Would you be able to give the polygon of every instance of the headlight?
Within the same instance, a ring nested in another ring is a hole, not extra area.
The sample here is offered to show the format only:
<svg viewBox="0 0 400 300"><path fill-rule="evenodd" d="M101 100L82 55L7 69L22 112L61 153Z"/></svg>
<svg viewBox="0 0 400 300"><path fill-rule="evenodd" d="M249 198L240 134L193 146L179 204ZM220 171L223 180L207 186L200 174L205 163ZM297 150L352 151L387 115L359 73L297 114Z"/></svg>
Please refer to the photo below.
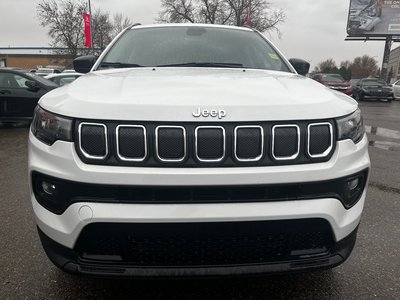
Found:
<svg viewBox="0 0 400 300"><path fill-rule="evenodd" d="M365 131L363 120L360 109L357 109L355 112L348 116L336 120L338 131L338 140L342 140L349 139L353 140L354 143L357 143L363 138Z"/></svg>
<svg viewBox="0 0 400 300"><path fill-rule="evenodd" d="M37 106L34 113L33 120L31 126L31 130L35 137L44 143L48 145L52 145L56 140L72 141L72 126L73 120L68 118L56 115L44 110L38 106Z"/></svg>

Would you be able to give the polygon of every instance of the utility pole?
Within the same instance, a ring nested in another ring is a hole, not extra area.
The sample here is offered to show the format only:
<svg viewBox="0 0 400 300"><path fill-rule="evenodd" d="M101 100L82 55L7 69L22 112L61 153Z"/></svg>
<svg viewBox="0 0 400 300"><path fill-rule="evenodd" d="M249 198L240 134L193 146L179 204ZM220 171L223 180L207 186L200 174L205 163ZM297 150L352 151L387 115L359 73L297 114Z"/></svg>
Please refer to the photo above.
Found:
<svg viewBox="0 0 400 300"><path fill-rule="evenodd" d="M392 43L392 36L388 36L386 37L385 46L383 60L381 72L380 77L380 79L384 81L389 83L388 76L388 67L390 54Z"/></svg>
<svg viewBox="0 0 400 300"><path fill-rule="evenodd" d="M90 21L90 28L91 36L90 34L91 38L91 46L92 54L95 55L93 41L93 35L94 31L93 33L92 22L92 17L91 4L91 0L88 0L89 9Z"/></svg>

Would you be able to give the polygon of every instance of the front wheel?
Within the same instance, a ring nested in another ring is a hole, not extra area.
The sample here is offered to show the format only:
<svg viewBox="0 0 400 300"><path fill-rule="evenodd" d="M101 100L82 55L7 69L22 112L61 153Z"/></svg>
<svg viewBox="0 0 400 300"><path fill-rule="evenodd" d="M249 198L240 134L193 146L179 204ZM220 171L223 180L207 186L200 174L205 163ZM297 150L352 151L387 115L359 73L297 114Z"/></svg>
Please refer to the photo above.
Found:
<svg viewBox="0 0 400 300"><path fill-rule="evenodd" d="M355 100L358 102L362 101L363 99L362 95L359 93L358 92L355 96Z"/></svg>

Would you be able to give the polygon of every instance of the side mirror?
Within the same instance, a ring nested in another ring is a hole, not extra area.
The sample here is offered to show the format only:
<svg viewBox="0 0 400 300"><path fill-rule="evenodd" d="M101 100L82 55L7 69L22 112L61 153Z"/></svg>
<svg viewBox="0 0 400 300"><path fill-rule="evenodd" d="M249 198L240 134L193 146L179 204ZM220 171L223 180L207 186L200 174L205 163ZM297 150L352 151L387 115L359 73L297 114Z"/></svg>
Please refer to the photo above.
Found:
<svg viewBox="0 0 400 300"><path fill-rule="evenodd" d="M289 59L289 61L294 68L297 72L299 74L304 76L308 74L310 68L310 64L306 61L301 59L291 58L293 59Z"/></svg>
<svg viewBox="0 0 400 300"><path fill-rule="evenodd" d="M75 59L74 60L73 62L74 70L79 73L86 73L90 72L91 68L92 68L96 61L96 57L92 55L88 55L86 56L82 56Z"/></svg>
<svg viewBox="0 0 400 300"><path fill-rule="evenodd" d="M27 86L29 91L31 91L35 92L39 90L40 88L40 87L37 83L37 82L29 80L27 80L26 82L25 80L25 85Z"/></svg>

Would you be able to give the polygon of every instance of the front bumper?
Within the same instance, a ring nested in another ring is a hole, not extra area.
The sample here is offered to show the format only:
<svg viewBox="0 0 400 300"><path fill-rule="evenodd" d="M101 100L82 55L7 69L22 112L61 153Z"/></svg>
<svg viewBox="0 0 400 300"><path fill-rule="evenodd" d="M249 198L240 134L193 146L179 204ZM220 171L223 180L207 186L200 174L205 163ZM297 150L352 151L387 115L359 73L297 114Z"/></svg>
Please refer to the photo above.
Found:
<svg viewBox="0 0 400 300"><path fill-rule="evenodd" d="M332 245L331 249L323 254L318 256L298 258L294 260L284 260L263 264L244 264L233 266L215 266L169 267L140 267L121 264L113 264L90 262L82 261L73 250L62 245L54 241L46 235L38 228L39 235L44 249L48 257L56 266L65 271L70 273L82 275L104 277L121 277L125 276L144 277L173 277L222 276L253 275L272 273L294 272L327 269L340 265L349 257L355 245L358 227L358 225L348 236Z"/></svg>
<svg viewBox="0 0 400 300"><path fill-rule="evenodd" d="M157 223L230 222L286 220L320 218L329 222L335 243L341 245L350 236L355 239L355 232L360 220L365 200L365 189L360 199L351 209L345 209L341 202L336 199L327 197L317 199L271 202L225 203L157 204L94 203L87 198L72 204L60 215L52 213L39 204L31 191L31 199L37 223L41 233L42 241L49 256L57 265L70 271L85 273L88 266L82 266L72 257L71 252L84 228L91 224L102 223ZM338 142L335 152L329 162L302 165L262 167L216 168L145 168L87 165L81 162L72 143L58 141L50 147L38 141L30 132L29 155L29 173L37 172L62 179L87 183L125 185L154 186L197 186L246 185L310 182L340 178L362 171L370 167L368 152L368 142L366 136L357 145L349 140ZM297 266L293 261L246 268L230 267L223 270L214 267L210 274L240 274L244 272L257 273L273 271L333 266L342 263L350 253L354 242L345 242L346 246L317 259L299 261ZM159 269L154 270L123 267L123 274L150 275L191 275L195 272L189 268L186 273L180 268L170 272ZM70 264L60 263L55 257L66 256ZM100 269L98 273L105 274L113 273L108 269ZM93 269L87 272L92 274L97 267L88 267ZM55 247L47 247L47 242Z"/></svg>
<svg viewBox="0 0 400 300"><path fill-rule="evenodd" d="M385 100L390 99L394 99L394 94L392 93L383 94L379 95L373 95L364 92L363 94L363 98L368 100L371 99L376 99L381 100L381 99Z"/></svg>

